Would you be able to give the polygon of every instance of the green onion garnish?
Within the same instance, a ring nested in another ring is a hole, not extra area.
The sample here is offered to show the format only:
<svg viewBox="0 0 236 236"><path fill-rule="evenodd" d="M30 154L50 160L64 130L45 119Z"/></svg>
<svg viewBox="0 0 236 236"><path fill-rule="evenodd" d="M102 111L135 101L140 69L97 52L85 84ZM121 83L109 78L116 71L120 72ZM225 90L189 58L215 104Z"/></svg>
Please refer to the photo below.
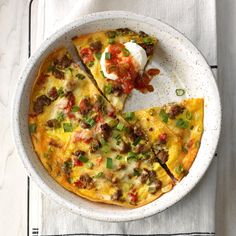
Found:
<svg viewBox="0 0 236 236"><path fill-rule="evenodd" d="M104 93L106 94L110 94L112 91L112 84L107 84L109 85L104 86Z"/></svg>
<svg viewBox="0 0 236 236"><path fill-rule="evenodd" d="M101 58L101 52L96 52L95 55L95 56L99 61Z"/></svg>
<svg viewBox="0 0 236 236"><path fill-rule="evenodd" d="M84 162L82 163L87 163L89 159L83 155L79 155L79 158L78 156L79 161Z"/></svg>
<svg viewBox="0 0 236 236"><path fill-rule="evenodd" d="M64 114L63 112L58 112L56 116L56 119L60 122L61 122L65 119Z"/></svg>
<svg viewBox="0 0 236 236"><path fill-rule="evenodd" d="M104 72L101 70L100 72L103 77L104 79L105 77Z"/></svg>
<svg viewBox="0 0 236 236"><path fill-rule="evenodd" d="M130 52L125 48L121 51L123 52L123 56L128 57L130 54Z"/></svg>
<svg viewBox="0 0 236 236"><path fill-rule="evenodd" d="M108 42L110 43L108 44L112 44L116 41L115 40L114 38L109 38Z"/></svg>
<svg viewBox="0 0 236 236"><path fill-rule="evenodd" d="M135 146L141 141L141 137L137 137L134 142L133 145Z"/></svg>
<svg viewBox="0 0 236 236"><path fill-rule="evenodd" d="M191 120L193 116L192 112L187 111L186 114L186 118L189 120Z"/></svg>
<svg viewBox="0 0 236 236"><path fill-rule="evenodd" d="M75 112L79 111L79 107L75 105L76 106L73 106L71 111L74 112Z"/></svg>
<svg viewBox="0 0 236 236"><path fill-rule="evenodd" d="M101 152L107 153L111 150L110 149L108 145L104 145L105 146L102 146L101 150L103 151Z"/></svg>
<svg viewBox="0 0 236 236"><path fill-rule="evenodd" d="M80 73L79 73L75 76L79 79L77 80L81 80L85 79L85 75L84 75Z"/></svg>
<svg viewBox="0 0 236 236"><path fill-rule="evenodd" d="M177 174L181 174L184 170L183 166L180 164L179 165L174 168L176 169L174 169Z"/></svg>
<svg viewBox="0 0 236 236"><path fill-rule="evenodd" d="M176 121L176 127L185 129L189 127L189 122L181 118L177 120Z"/></svg>
<svg viewBox="0 0 236 236"><path fill-rule="evenodd" d="M135 115L134 112L126 112L124 115L125 119L128 120L132 120L133 119Z"/></svg>
<svg viewBox="0 0 236 236"><path fill-rule="evenodd" d="M133 152L128 152L127 160L133 159L136 160L137 158L137 154L136 154Z"/></svg>
<svg viewBox="0 0 236 236"><path fill-rule="evenodd" d="M100 142L103 146L104 145L108 143L104 140L106 139L101 138Z"/></svg>
<svg viewBox="0 0 236 236"><path fill-rule="evenodd" d="M72 132L73 130L72 123L63 123L63 126L64 132Z"/></svg>
<svg viewBox="0 0 236 236"><path fill-rule="evenodd" d="M94 61L92 61L87 64L88 67L92 67L94 65Z"/></svg>
<svg viewBox="0 0 236 236"><path fill-rule="evenodd" d="M110 60L111 58L111 53L110 52L106 52L105 54L105 58L106 60Z"/></svg>
<svg viewBox="0 0 236 236"><path fill-rule="evenodd" d="M29 125L29 129L30 133L36 133L37 125L34 123L30 124Z"/></svg>
<svg viewBox="0 0 236 236"><path fill-rule="evenodd" d="M167 123L168 121L168 116L166 112L162 109L161 109L159 113L159 115L164 123Z"/></svg>
<svg viewBox="0 0 236 236"><path fill-rule="evenodd" d="M153 39L150 37L144 37L143 40L144 43L147 44L153 44Z"/></svg>
<svg viewBox="0 0 236 236"><path fill-rule="evenodd" d="M118 125L116 127L117 130L122 131L124 128L125 127L123 123L118 123Z"/></svg>
<svg viewBox="0 0 236 236"><path fill-rule="evenodd" d="M93 163L92 162L88 162L86 165L87 168L91 169L93 167Z"/></svg>
<svg viewBox="0 0 236 236"><path fill-rule="evenodd" d="M103 172L99 172L98 174L94 176L94 178L98 178L103 177L104 173Z"/></svg>
<svg viewBox="0 0 236 236"><path fill-rule="evenodd" d="M117 155L116 158L117 160L121 160L122 158L122 156L121 155Z"/></svg>
<svg viewBox="0 0 236 236"><path fill-rule="evenodd" d="M177 96L183 96L185 94L185 90L183 89L176 89L175 91Z"/></svg>
<svg viewBox="0 0 236 236"><path fill-rule="evenodd" d="M108 157L106 161L106 168L111 169L113 168L113 162L112 158L110 158Z"/></svg>
<svg viewBox="0 0 236 236"><path fill-rule="evenodd" d="M94 119L90 117L86 119L85 118L85 123L86 123L91 127L96 123Z"/></svg>
<svg viewBox="0 0 236 236"><path fill-rule="evenodd" d="M58 92L59 97L63 97L64 95L64 91L62 87L60 87L57 92Z"/></svg>

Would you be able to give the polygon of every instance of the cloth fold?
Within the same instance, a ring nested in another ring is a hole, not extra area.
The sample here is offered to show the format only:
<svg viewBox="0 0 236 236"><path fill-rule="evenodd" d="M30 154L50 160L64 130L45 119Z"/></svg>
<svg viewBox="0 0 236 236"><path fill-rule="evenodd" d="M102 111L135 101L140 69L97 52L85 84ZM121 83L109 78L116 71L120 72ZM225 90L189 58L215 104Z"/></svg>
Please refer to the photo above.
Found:
<svg viewBox="0 0 236 236"><path fill-rule="evenodd" d="M40 228L42 235L89 235L104 234L164 235L214 235L215 229L215 203L216 173L217 161L215 158L209 169L204 177L191 193L175 205L161 213L145 219L131 222L115 223L102 222L88 219L77 215L62 207L52 200L42 195L40 204L42 208L40 217L42 224ZM110 10L124 10L133 12L160 19L176 28L186 35L202 52L210 65L217 65L216 56L216 33L215 10L215 0L182 0L178 1L166 0L111 0L107 1L103 0L54 0L48 1L42 0L38 0L38 19L37 26L38 32L37 37L42 39L47 37L63 25L77 19L79 17L89 13ZM39 204L38 198L33 200L35 204Z"/></svg>

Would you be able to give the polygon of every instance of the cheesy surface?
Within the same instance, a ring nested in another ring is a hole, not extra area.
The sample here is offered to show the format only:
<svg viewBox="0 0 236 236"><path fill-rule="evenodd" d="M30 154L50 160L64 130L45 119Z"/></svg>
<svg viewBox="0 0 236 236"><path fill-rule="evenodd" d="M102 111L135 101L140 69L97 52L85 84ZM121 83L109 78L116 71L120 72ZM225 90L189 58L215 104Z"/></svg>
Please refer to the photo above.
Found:
<svg viewBox="0 0 236 236"><path fill-rule="evenodd" d="M108 203L128 207L139 207L152 201L172 189L174 182L159 163L155 156L144 132L135 125L130 125L130 117L126 116L122 117L116 110L101 94L83 71L72 60L66 49L62 48L49 55L42 64L32 90L29 114L29 128L35 150L42 163L52 177L62 186L75 194L93 201Z"/></svg>

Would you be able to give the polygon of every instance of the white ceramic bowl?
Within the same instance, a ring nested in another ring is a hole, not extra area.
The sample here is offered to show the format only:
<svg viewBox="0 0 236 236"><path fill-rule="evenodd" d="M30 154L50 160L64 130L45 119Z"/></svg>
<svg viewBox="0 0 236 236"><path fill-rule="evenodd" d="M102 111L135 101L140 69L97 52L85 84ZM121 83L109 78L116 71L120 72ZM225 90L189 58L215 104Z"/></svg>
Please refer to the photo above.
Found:
<svg viewBox="0 0 236 236"><path fill-rule="evenodd" d="M29 175L38 185L45 194L78 214L95 219L107 221L126 221L144 218L162 211L174 204L186 195L197 183L204 174L213 158L219 137L221 120L221 110L218 90L211 70L203 57L190 41L174 29L161 21L127 12L113 11L92 14L84 17L64 27L45 40L36 52L29 60L19 80L14 101L13 116L13 120L14 136L17 150ZM145 95L135 92L127 102L126 107L127 110L137 109L179 100L188 97L204 97L205 101L204 132L200 149L191 169L188 175L178 184L172 190L153 202L137 209L127 209L114 206L90 202L71 193L56 183L49 175L34 152L29 133L28 128L27 116L28 112L30 91L39 65L48 53L61 45L67 45L71 47L71 38L76 35L100 30L121 28L122 27L127 27L137 31L141 30L147 33L155 35L159 40L151 66L160 68L161 74L156 78L152 82L155 88L155 92ZM184 97L177 97L175 94L175 88L183 88L187 91Z"/></svg>

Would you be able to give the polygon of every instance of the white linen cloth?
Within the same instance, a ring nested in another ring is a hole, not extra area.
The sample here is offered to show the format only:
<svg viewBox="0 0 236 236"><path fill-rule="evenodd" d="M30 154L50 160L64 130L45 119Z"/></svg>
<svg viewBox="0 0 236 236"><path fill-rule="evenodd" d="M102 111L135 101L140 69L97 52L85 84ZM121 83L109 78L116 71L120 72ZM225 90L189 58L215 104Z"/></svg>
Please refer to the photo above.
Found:
<svg viewBox="0 0 236 236"><path fill-rule="evenodd" d="M41 235L95 235L99 234L104 235L133 235L215 235L215 199L217 161L215 157L212 164L204 177L191 193L175 205L163 212L154 216L141 220L122 223L110 223L91 220L72 213L41 194L35 185L31 182L30 216L31 228L38 227ZM175 27L189 38L201 51L210 65L217 65L216 56L216 30L215 7L215 0L107 0L34 0L38 2L37 18L36 31L35 44L38 45L48 36L63 25L77 19L79 17L89 13L110 10L125 10L159 19Z"/></svg>

